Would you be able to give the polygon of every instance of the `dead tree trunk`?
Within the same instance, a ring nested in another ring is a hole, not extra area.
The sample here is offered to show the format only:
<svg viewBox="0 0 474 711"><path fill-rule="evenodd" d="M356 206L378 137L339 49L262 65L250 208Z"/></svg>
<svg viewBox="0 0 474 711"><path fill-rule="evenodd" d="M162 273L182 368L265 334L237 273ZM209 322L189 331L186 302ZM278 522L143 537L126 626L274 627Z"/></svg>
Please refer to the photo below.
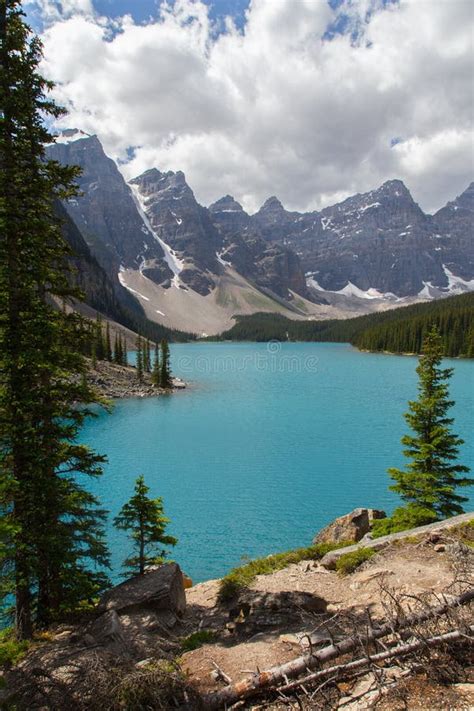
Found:
<svg viewBox="0 0 474 711"><path fill-rule="evenodd" d="M319 665L357 648L360 643L360 637L352 636L336 644L332 644L316 652L302 656L287 663L253 675L239 682L232 684L217 692L204 696L204 707L210 711L230 705L241 699L248 698L288 680L299 676ZM451 609L468 603L474 600L474 588L443 604L429 608L421 612L407 615L372 630L367 636L365 641L369 643L389 635L398 630L405 629L430 619L443 615Z"/></svg>
<svg viewBox="0 0 474 711"><path fill-rule="evenodd" d="M384 652L366 656L366 657L347 663L325 668L319 671L301 678L283 686L279 686L278 689L282 693L294 690L301 686L335 674L347 674L369 665L379 663L386 660L393 659L408 655L426 647L430 648L457 641L465 637L465 633L460 630L455 630L448 633L427 638L409 643L396 646ZM468 632L474 633L474 625L468 628Z"/></svg>

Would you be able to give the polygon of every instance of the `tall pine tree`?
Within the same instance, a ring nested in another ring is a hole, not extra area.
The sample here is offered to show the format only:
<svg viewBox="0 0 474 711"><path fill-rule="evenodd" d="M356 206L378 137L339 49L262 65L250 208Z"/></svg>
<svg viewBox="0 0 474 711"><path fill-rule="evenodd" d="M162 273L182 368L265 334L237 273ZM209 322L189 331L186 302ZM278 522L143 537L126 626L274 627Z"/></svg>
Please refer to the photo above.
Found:
<svg viewBox="0 0 474 711"><path fill-rule="evenodd" d="M156 387L160 386L161 379L160 360L159 348L158 344L155 344L154 351L154 356L152 372L152 382Z"/></svg>
<svg viewBox="0 0 474 711"><path fill-rule="evenodd" d="M452 516L463 512L462 504L469 499L457 493L457 489L474 484L474 480L465 476L470 468L457 462L460 445L464 442L450 430L454 421L447 413L454 403L449 398L448 381L454 370L442 368L442 341L438 331L434 326L425 339L417 368L419 396L417 400L409 403L409 411L404 415L413 433L402 437L402 443L405 447L404 454L410 461L405 470L393 468L388 471L396 483L390 488L399 494L407 505L405 513L398 510L395 517L413 516L417 523Z"/></svg>
<svg viewBox="0 0 474 711"><path fill-rule="evenodd" d="M97 591L105 582L103 575L91 572L90 562L107 565L107 552L103 536L103 512L97 508L97 500L78 482L78 474L99 476L103 458L75 441L79 430L96 398L84 379L86 365L80 342L88 337L80 316L54 305L81 296L70 287L66 276L68 251L54 212L54 200L70 198L75 192L72 182L77 171L45 159L44 146L53 140L43 124L44 117L55 118L63 112L47 97L51 86L38 72L42 46L25 24L18 0L1 0L0 5L0 395L0 560L3 594L14 596L16 632L19 638L30 638L35 623L47 624L64 610Z"/></svg>
<svg viewBox="0 0 474 711"><path fill-rule="evenodd" d="M142 339L140 335L138 335L136 341L136 369L137 379L140 384L142 383L144 378L143 359L143 343Z"/></svg>
<svg viewBox="0 0 474 711"><path fill-rule="evenodd" d="M110 327L108 320L106 324L105 348L105 358L108 362L112 362L113 358L112 348L111 344Z"/></svg>
<svg viewBox="0 0 474 711"><path fill-rule="evenodd" d="M164 338L161 342L161 355L160 378L160 386L165 389L172 389L172 377L170 363L170 353L168 341Z"/></svg>

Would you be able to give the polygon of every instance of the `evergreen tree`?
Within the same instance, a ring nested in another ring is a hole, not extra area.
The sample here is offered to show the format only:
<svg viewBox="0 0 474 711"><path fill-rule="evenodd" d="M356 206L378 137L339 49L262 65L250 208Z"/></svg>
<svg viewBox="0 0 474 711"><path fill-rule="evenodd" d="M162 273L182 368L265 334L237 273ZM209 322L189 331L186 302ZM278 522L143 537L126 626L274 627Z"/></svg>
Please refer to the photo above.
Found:
<svg viewBox="0 0 474 711"><path fill-rule="evenodd" d="M105 348L105 358L108 362L112 362L112 350L111 345L110 328L108 320L106 324Z"/></svg>
<svg viewBox="0 0 474 711"><path fill-rule="evenodd" d="M123 365L123 358L122 341L120 333L116 333L114 341L113 358L114 363L119 365Z"/></svg>
<svg viewBox="0 0 474 711"><path fill-rule="evenodd" d="M121 337L121 351L122 357L121 364L124 366L128 366L127 343L125 336L123 339Z"/></svg>
<svg viewBox="0 0 474 711"><path fill-rule="evenodd" d="M407 506L408 512L417 517L418 523L424 515L427 521L462 513L462 504L469 499L455 492L460 487L465 487L473 484L474 480L464 476L470 469L466 466L456 463L459 447L464 441L450 431L454 420L446 415L448 411L454 403L450 400L447 381L454 370L441 368L442 356L442 344L438 329L433 327L424 340L422 353L417 369L419 380L419 399L409 403L409 410L404 417L415 434L405 435L401 442L405 446L404 455L411 460L405 471L393 468L388 471L396 483L390 488L399 494Z"/></svg>
<svg viewBox="0 0 474 711"><path fill-rule="evenodd" d="M144 353L144 370L148 373L150 373L152 369L151 364L151 346L150 342L147 338L145 342Z"/></svg>
<svg viewBox="0 0 474 711"><path fill-rule="evenodd" d="M98 313L96 317L95 332L95 349L97 360L104 360L106 356L106 345L103 332L102 321L101 317Z"/></svg>
<svg viewBox="0 0 474 711"><path fill-rule="evenodd" d="M161 355L160 378L160 387L167 389L172 389L172 377L170 365L170 353L168 341L164 338L161 342Z"/></svg>
<svg viewBox="0 0 474 711"><path fill-rule="evenodd" d="M138 335L136 341L136 365L137 379L140 384L143 382L143 349L142 340L140 335Z"/></svg>
<svg viewBox="0 0 474 711"><path fill-rule="evenodd" d="M152 384L159 388L161 378L160 365L159 348L158 344L155 344L154 353L153 367L152 372Z"/></svg>
<svg viewBox="0 0 474 711"><path fill-rule="evenodd" d="M90 560L102 566L108 562L103 537L103 516L94 497L78 483L77 473L99 476L103 458L76 442L78 431L90 412L88 405L97 401L85 380L86 364L83 355L88 332L78 314L54 307L54 302L76 299L81 295L69 286L66 270L69 253L53 209L54 199L66 199L75 193L72 183L76 170L45 159L44 146L53 141L43 122L43 117L56 118L63 112L46 96L51 86L38 73L42 47L24 22L20 4L17 0L0 1L0 458L0 567L2 578L1 595L14 596L16 633L20 639L31 637L34 624L46 624L66 606L72 606L99 589L106 580L90 571Z"/></svg>
<svg viewBox="0 0 474 711"><path fill-rule="evenodd" d="M166 549L156 550L158 546L173 546L177 544L177 539L164 533L170 520L164 515L163 502L161 498L152 499L148 497L149 487L146 486L143 475L136 479L134 490L134 494L131 498L122 508L118 515L114 520L114 526L120 530L129 531L129 536L133 543L135 554L126 559L123 565L129 575L145 574L147 566L162 563L167 555Z"/></svg>

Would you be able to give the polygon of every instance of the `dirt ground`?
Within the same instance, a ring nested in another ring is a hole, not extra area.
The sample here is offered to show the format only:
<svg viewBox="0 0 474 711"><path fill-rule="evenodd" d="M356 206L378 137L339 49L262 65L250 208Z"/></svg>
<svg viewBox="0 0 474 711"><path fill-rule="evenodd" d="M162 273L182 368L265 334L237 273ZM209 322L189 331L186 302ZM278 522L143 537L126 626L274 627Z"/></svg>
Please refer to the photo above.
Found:
<svg viewBox="0 0 474 711"><path fill-rule="evenodd" d="M418 543L394 545L378 553L351 575L345 576L325 569L316 562L305 561L269 575L258 576L251 587L251 593L279 593L286 591L313 593L327 601L327 615L302 616L300 620L289 620L287 625L242 638L226 629L227 618L216 602L219 581L210 581L186 591L193 626L217 631L219 640L182 655L182 663L192 683L202 692L210 692L225 686L227 677L236 683L258 670L265 670L300 656L308 650L307 635L319 627L320 640L316 637L316 644L329 644L323 633L333 618L342 613L359 614L362 625L368 608L373 621L383 621L386 611L382 603L385 588L409 595L419 596L454 592L452 586L458 573L455 557L449 553L449 545L444 548L427 540ZM439 684L421 675L407 681L401 680L385 693L377 698L377 689L367 692L358 701L352 689L347 691L348 697L326 708L342 708L346 711L362 711L367 708L376 708L382 711L449 709L460 711L474 708L474 677L468 675L463 683ZM275 702L270 705L249 705L244 708L292 708L286 704ZM322 708L305 699L293 708ZM369 676L361 679L368 684Z"/></svg>

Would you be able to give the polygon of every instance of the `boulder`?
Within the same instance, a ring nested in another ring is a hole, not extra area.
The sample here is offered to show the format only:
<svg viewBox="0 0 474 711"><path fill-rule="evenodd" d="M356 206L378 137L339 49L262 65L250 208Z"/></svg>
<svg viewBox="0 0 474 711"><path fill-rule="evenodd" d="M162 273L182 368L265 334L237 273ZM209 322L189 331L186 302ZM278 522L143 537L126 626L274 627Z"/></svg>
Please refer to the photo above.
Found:
<svg viewBox="0 0 474 711"><path fill-rule="evenodd" d="M84 643L88 646L100 646L106 648L114 647L118 646L119 649L125 646L125 632L121 623L119 616L115 610L108 610L90 623L86 628L83 638Z"/></svg>
<svg viewBox="0 0 474 711"><path fill-rule="evenodd" d="M306 615L325 614L328 602L319 596L308 592L295 591L266 592L250 590L242 594L237 605L229 610L229 621L226 626L229 630L247 637L252 636L259 632L267 631L276 628L285 628L301 621Z"/></svg>
<svg viewBox="0 0 474 711"><path fill-rule="evenodd" d="M373 509L357 508L351 512L334 520L334 521L320 531L313 539L313 544L324 543L358 542L368 533L374 520L385 518L386 516L385 512Z"/></svg>
<svg viewBox="0 0 474 711"><path fill-rule="evenodd" d="M184 589L183 577L180 567L175 563L167 563L147 572L143 575L132 578L120 584L104 594L97 608L98 614L114 609L118 614L138 610L148 610L159 613L170 612L180 618L184 613L186 608L186 601Z"/></svg>

